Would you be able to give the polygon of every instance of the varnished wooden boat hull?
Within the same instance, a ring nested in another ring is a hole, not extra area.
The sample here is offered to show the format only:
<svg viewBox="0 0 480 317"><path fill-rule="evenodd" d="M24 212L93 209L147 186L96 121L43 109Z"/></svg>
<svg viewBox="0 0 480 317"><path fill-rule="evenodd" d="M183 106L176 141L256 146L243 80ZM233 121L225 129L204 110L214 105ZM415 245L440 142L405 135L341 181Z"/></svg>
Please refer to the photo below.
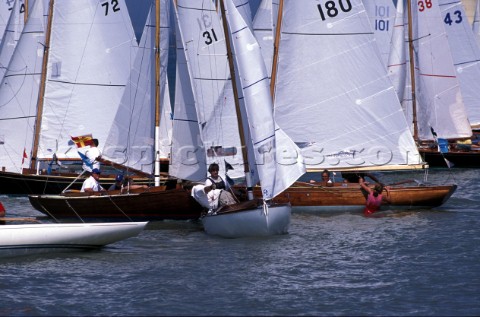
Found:
<svg viewBox="0 0 480 317"><path fill-rule="evenodd" d="M446 163L444 158L453 163L453 167L474 168L480 167L480 151L470 151L466 152L458 151L451 151L442 155L439 151L424 150L420 150L420 153L425 161L432 167L448 167Z"/></svg>
<svg viewBox="0 0 480 317"><path fill-rule="evenodd" d="M5 172L0 172L0 194L16 195L45 194L59 194L66 188L76 179L78 175L46 175L24 174ZM86 177L81 176L68 189L80 190ZM105 177L100 180L101 185L107 188L114 183L114 177L105 178Z"/></svg>
<svg viewBox="0 0 480 317"><path fill-rule="evenodd" d="M274 201L278 203L285 203L290 202L292 206L292 211L356 211L361 212L365 205L365 198L358 185L356 187L349 183L350 187L345 187L339 186L331 187L300 185L293 185L275 198ZM391 187L389 197L392 204L384 204L381 209L428 209L440 206L447 201L456 189L457 185L444 185L440 186L419 186ZM261 197L260 187L255 187L254 192L255 197Z"/></svg>
<svg viewBox="0 0 480 317"><path fill-rule="evenodd" d="M66 188L74 190L80 190L84 181L87 176L83 175L77 179L78 174L72 173L59 173L55 172L51 175L45 174L36 175L25 172L24 174L15 173L4 171L0 171L0 194L13 195L26 195L59 194ZM115 182L115 174L109 175L103 173L100 179L100 184L107 189ZM153 178L148 178L135 178L135 184L153 185ZM163 160L161 163L161 172L166 173L168 170L168 160Z"/></svg>
<svg viewBox="0 0 480 317"><path fill-rule="evenodd" d="M137 189L128 194L94 195L89 195L85 193L73 193L65 195L30 195L29 200L33 207L44 214L59 221L68 221L72 220L77 222L81 219L86 222L95 221L153 221L170 219L175 220L181 220L198 219L203 209L190 195L190 190L181 188L165 190L165 187L152 187L148 189Z"/></svg>

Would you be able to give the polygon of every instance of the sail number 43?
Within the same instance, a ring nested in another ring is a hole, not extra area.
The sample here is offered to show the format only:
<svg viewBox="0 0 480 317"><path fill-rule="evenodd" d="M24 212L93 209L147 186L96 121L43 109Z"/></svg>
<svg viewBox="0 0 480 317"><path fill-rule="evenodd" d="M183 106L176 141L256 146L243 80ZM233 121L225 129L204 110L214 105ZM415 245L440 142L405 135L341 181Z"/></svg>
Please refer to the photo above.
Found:
<svg viewBox="0 0 480 317"><path fill-rule="evenodd" d="M320 16L322 20L326 20L327 17L332 18L336 17L339 13L339 11L346 12L348 12L352 10L352 5L350 0L341 0L333 1L335 0L330 0L325 2L323 6L321 5L323 4L318 4L317 7L320 14Z"/></svg>

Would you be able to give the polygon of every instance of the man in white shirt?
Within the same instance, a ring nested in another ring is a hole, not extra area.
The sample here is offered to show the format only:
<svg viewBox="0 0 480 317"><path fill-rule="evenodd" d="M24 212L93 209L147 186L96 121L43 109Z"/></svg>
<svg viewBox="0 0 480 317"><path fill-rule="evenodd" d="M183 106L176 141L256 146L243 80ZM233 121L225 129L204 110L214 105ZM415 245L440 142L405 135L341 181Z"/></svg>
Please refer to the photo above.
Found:
<svg viewBox="0 0 480 317"><path fill-rule="evenodd" d="M99 183L100 174L100 170L96 168L92 170L92 172L91 176L86 179L83 184L81 190L81 192L94 192L105 191L105 190Z"/></svg>
<svg viewBox="0 0 480 317"><path fill-rule="evenodd" d="M96 169L100 170L100 163L97 159L102 156L101 155L101 151L97 148L99 143L98 139L93 139L92 141L93 143L87 151L86 149L85 155L87 158L87 162L83 161L83 169L90 172L94 169Z"/></svg>

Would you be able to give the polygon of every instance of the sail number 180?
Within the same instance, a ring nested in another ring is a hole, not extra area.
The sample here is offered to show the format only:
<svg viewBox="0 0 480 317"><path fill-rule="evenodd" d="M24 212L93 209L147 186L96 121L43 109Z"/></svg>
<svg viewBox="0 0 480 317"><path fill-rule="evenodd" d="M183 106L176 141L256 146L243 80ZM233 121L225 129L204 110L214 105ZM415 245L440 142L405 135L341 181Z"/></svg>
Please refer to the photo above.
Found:
<svg viewBox="0 0 480 317"><path fill-rule="evenodd" d="M317 5L318 11L319 9L320 16L322 20L326 20L326 16L332 18L336 17L338 14L340 9L343 12L347 12L351 11L352 7L351 1L349 0L337 0L339 8L337 8L337 4L335 0L325 1L324 8L321 3Z"/></svg>

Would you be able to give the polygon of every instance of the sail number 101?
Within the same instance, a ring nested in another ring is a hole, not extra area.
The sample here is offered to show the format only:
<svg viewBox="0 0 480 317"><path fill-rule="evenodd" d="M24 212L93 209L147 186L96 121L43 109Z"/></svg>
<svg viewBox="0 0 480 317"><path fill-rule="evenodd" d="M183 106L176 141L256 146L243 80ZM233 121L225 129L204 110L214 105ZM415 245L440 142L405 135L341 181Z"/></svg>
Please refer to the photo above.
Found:
<svg viewBox="0 0 480 317"><path fill-rule="evenodd" d="M332 18L336 17L339 13L339 9L343 12L348 12L352 10L352 5L350 0L339 0L335 1L333 0L329 0L324 3L323 7L322 4L318 4L317 7L319 11L322 20L326 20L326 16ZM338 3L338 8L337 5L337 1Z"/></svg>

